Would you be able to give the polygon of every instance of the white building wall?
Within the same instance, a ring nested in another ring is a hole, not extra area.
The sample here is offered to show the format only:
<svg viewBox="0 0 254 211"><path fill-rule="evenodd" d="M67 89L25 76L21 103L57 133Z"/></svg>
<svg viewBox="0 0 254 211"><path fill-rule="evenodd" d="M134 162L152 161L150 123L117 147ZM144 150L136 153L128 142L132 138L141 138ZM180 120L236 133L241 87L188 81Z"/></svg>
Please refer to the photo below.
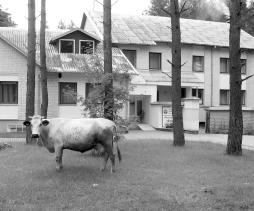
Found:
<svg viewBox="0 0 254 211"><path fill-rule="evenodd" d="M12 109L10 110L3 106L2 109L0 104L0 109L3 112L7 111L2 117L6 119L25 119L25 106L26 84L26 78L27 62L26 57L2 40L0 38L0 59L1 57L0 64L0 80L5 81L9 81L7 80L14 81L12 80L18 81L18 105L13 106L12 104L9 109Z"/></svg>

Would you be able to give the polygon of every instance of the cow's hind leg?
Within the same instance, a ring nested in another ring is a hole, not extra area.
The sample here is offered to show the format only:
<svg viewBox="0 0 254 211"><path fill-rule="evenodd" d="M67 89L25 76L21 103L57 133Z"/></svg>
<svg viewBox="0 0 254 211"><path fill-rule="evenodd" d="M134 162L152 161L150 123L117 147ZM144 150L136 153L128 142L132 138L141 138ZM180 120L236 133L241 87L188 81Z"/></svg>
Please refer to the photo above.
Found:
<svg viewBox="0 0 254 211"><path fill-rule="evenodd" d="M55 148L56 158L56 170L59 171L63 168L62 162L63 148L59 146Z"/></svg>
<svg viewBox="0 0 254 211"><path fill-rule="evenodd" d="M105 151L108 157L106 158L108 159L109 156L111 163L111 173L115 172L115 155L113 153L113 149L112 145L113 146L111 142L110 144L106 144L105 147L104 145Z"/></svg>

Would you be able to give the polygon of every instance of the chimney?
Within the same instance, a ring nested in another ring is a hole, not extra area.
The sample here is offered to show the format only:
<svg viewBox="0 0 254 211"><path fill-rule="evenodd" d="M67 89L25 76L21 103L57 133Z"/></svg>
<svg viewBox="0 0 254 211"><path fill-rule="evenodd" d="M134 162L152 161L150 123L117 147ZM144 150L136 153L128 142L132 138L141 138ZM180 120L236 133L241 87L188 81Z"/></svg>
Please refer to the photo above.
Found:
<svg viewBox="0 0 254 211"><path fill-rule="evenodd" d="M87 17L85 13L83 13L83 16L80 28L83 29L84 29L86 23Z"/></svg>

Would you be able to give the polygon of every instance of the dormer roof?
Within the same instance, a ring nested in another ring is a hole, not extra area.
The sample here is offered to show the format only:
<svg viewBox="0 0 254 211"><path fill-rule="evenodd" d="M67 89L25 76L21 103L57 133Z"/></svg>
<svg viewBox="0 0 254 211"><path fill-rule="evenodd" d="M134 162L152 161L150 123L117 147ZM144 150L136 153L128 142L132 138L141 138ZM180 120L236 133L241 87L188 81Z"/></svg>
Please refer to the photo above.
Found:
<svg viewBox="0 0 254 211"><path fill-rule="evenodd" d="M88 36L99 42L102 40L97 36L91 33L79 28L75 28L70 30L69 30L62 33L54 37L52 37L49 43L52 44L54 44L58 40L65 37L66 36L73 33L78 31L79 32L83 33L83 34Z"/></svg>

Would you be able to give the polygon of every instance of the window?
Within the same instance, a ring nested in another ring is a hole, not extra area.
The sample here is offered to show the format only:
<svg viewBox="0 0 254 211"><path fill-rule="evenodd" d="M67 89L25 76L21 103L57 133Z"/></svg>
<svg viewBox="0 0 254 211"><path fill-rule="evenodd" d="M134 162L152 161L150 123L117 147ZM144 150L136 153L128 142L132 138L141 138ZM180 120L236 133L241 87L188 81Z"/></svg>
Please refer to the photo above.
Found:
<svg viewBox="0 0 254 211"><path fill-rule="evenodd" d="M128 59L133 66L136 67L136 50L129 50L123 49L122 51L124 54Z"/></svg>
<svg viewBox="0 0 254 211"><path fill-rule="evenodd" d="M244 90L242 90L242 105L245 105L246 91Z"/></svg>
<svg viewBox="0 0 254 211"><path fill-rule="evenodd" d="M154 70L161 70L161 53L157 53L149 52L149 69Z"/></svg>
<svg viewBox="0 0 254 211"><path fill-rule="evenodd" d="M94 89L94 84L90 83L86 83L86 98L87 98L94 92L95 88Z"/></svg>
<svg viewBox="0 0 254 211"><path fill-rule="evenodd" d="M220 73L229 73L230 66L229 61L229 59L227 58L220 58ZM246 74L246 59L241 59L241 74Z"/></svg>
<svg viewBox="0 0 254 211"><path fill-rule="evenodd" d="M220 73L229 73L229 59L227 58L220 58Z"/></svg>
<svg viewBox="0 0 254 211"><path fill-rule="evenodd" d="M59 96L60 96L59 100L59 104L76 104L77 100L77 83L61 82L59 84Z"/></svg>
<svg viewBox="0 0 254 211"><path fill-rule="evenodd" d="M200 100L200 104L203 104L203 96L204 90L202 89L192 89L192 96L194 97L198 97Z"/></svg>
<svg viewBox="0 0 254 211"><path fill-rule="evenodd" d="M80 54L93 54L94 52L94 41L84 40L80 40Z"/></svg>
<svg viewBox="0 0 254 211"><path fill-rule="evenodd" d="M181 98L186 98L186 88L181 88Z"/></svg>
<svg viewBox="0 0 254 211"><path fill-rule="evenodd" d="M229 90L220 90L220 105L229 105L230 97L230 95Z"/></svg>
<svg viewBox="0 0 254 211"><path fill-rule="evenodd" d="M204 72L204 57L202 56L193 56L193 71L196 72Z"/></svg>
<svg viewBox="0 0 254 211"><path fill-rule="evenodd" d="M246 74L246 59L241 59L241 74Z"/></svg>
<svg viewBox="0 0 254 211"><path fill-rule="evenodd" d="M228 90L220 90L220 105L229 105L230 103L230 91ZM240 91L242 92L242 98L241 96L242 100L242 105L245 105L245 96L246 98L245 90Z"/></svg>
<svg viewBox="0 0 254 211"><path fill-rule="evenodd" d="M75 41L73 40L60 40L60 53L74 53L74 48L75 50L74 45L75 47Z"/></svg>
<svg viewBox="0 0 254 211"><path fill-rule="evenodd" d="M18 102L18 82L14 82L0 81L0 104L17 104Z"/></svg>

